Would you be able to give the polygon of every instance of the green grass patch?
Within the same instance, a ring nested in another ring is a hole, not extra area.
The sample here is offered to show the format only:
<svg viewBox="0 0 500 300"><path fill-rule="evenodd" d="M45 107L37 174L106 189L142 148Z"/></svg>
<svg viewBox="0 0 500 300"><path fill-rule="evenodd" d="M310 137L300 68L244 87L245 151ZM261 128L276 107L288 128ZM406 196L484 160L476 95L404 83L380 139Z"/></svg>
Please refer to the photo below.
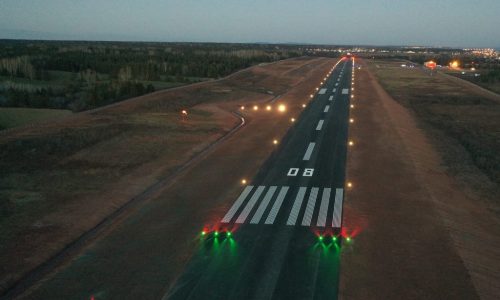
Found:
<svg viewBox="0 0 500 300"><path fill-rule="evenodd" d="M24 108L0 108L0 130L5 129L12 128L25 125L30 123L49 120L53 120L68 116L72 114L72 112L68 110L46 109Z"/></svg>

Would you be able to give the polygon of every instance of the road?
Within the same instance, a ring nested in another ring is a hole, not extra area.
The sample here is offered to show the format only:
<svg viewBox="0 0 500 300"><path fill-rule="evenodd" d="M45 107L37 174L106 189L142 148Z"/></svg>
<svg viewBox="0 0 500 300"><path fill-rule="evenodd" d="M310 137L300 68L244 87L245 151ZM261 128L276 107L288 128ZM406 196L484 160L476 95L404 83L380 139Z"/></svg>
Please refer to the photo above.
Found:
<svg viewBox="0 0 500 300"><path fill-rule="evenodd" d="M207 224L199 238L199 248L184 272L165 298L170 299L337 299L338 281L340 269L340 250L343 243L348 243L350 239L341 237L342 213L345 184L345 166L348 143L348 131L352 75L354 62L350 59L343 59L338 63L329 77L310 101L298 119L254 178L242 187L241 193L217 224Z"/></svg>

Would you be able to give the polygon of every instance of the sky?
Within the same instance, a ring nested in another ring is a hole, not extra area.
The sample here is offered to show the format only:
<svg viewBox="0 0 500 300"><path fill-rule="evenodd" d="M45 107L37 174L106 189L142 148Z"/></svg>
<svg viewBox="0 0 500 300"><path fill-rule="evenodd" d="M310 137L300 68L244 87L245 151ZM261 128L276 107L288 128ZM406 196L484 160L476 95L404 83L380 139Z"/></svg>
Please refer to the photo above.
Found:
<svg viewBox="0 0 500 300"><path fill-rule="evenodd" d="M234 42L303 43L343 45L394 45L468 47L491 47L500 48L500 0L281 0L76 0L0 0L0 38L94 40L197 42Z"/></svg>

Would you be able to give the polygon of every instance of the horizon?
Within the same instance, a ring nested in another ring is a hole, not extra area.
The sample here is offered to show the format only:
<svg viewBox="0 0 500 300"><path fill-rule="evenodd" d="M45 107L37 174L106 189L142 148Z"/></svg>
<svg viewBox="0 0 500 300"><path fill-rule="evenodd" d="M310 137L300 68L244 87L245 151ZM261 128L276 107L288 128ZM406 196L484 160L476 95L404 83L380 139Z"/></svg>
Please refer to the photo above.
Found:
<svg viewBox="0 0 500 300"><path fill-rule="evenodd" d="M294 1L277 0L272 2L257 0L252 5L245 3L235 3L224 0L210 1L206 0L185 2L150 0L145 3L137 3L130 0L125 1L111 0L100 2L96 0L74 3L58 0L41 3L28 0L5 0L0 5L0 39L95 41L226 43L249 43L287 44L396 46L415 45L426 47L470 48L500 48L498 44L500 37L496 12L500 10L500 2L492 0L480 0L473 4L464 1L443 0L438 3L428 0L415 0L399 3L388 0L380 1L366 0L361 3L332 3L326 0Z"/></svg>

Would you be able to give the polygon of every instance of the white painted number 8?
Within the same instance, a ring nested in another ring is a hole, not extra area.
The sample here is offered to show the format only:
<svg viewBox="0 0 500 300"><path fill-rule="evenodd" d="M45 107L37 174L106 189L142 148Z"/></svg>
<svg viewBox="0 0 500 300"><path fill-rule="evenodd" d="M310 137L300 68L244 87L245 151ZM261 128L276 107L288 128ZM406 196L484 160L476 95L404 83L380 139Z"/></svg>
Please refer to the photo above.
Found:
<svg viewBox="0 0 500 300"><path fill-rule="evenodd" d="M308 169L306 168L303 173L303 176L311 177L313 175L314 169Z"/></svg>

